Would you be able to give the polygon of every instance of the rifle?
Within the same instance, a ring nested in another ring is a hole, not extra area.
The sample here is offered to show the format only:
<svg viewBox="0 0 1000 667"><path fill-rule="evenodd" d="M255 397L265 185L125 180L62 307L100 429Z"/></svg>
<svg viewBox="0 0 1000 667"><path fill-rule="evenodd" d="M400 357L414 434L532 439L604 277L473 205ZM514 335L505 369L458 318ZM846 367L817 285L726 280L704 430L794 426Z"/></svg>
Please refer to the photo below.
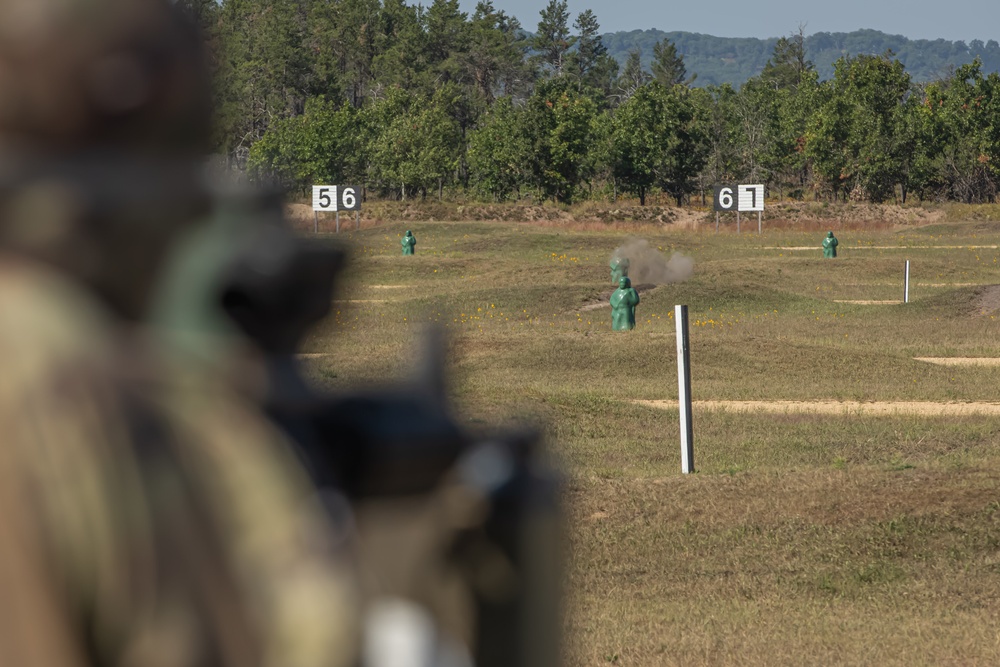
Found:
<svg viewBox="0 0 1000 667"><path fill-rule="evenodd" d="M559 663L561 559L561 526L558 476L544 463L538 433L525 429L496 433L472 433L460 427L448 411L445 375L446 343L440 329L426 335L416 378L387 390L334 393L313 387L303 376L295 354L308 329L329 313L337 275L346 262L345 250L327 241L297 236L281 224L280 201L257 194L253 201L271 212L265 232L252 235L226 265L217 298L219 309L250 339L267 360L268 386L262 409L290 436L322 496L345 499L355 520L362 583L372 611L382 599L406 600L432 619L439 645L420 665L451 664L440 647L446 636L477 667L550 667Z"/></svg>

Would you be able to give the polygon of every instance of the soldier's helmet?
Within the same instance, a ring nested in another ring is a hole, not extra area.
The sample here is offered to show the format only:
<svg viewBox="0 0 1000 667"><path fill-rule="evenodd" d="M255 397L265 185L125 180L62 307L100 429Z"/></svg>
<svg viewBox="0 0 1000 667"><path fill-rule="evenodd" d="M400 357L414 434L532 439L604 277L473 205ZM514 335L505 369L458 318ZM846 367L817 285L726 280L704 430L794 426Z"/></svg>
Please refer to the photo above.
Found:
<svg viewBox="0 0 1000 667"><path fill-rule="evenodd" d="M191 222L206 213L209 197L202 174L211 134L211 81L201 38L193 21L172 0L0 0L0 179L0 247L51 264L93 290L115 310L132 318L145 309L157 272L173 239Z"/></svg>
<svg viewBox="0 0 1000 667"><path fill-rule="evenodd" d="M0 135L0 149L62 153L95 147L116 148L129 152L166 153L205 152L209 135L210 99L208 73L198 35L191 21L168 0L0 0Z"/></svg>

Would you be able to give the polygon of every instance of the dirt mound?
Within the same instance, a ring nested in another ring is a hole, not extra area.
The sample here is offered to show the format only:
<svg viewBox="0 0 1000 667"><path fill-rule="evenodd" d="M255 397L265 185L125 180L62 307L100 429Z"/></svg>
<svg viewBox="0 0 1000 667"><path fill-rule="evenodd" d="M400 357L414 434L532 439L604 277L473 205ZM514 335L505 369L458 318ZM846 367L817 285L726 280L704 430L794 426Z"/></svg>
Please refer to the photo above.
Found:
<svg viewBox="0 0 1000 667"><path fill-rule="evenodd" d="M290 203L285 205L285 214L287 219L295 225L307 222L313 224L314 214L311 205L296 203Z"/></svg>
<svg viewBox="0 0 1000 667"><path fill-rule="evenodd" d="M924 225L942 221L946 215L943 210L888 204L808 202L792 202L769 203L765 212L765 223L768 228L814 230L890 229L899 226Z"/></svg>
<svg viewBox="0 0 1000 667"><path fill-rule="evenodd" d="M630 201L609 202L587 201L570 206L548 202L468 203L441 201L430 198L402 201L370 201L365 203L361 216L361 227L396 221L479 221L524 222L555 226L580 225L596 228L619 225L667 225L690 230L714 228L715 219L710 207L692 206L678 207L662 202L642 206ZM945 209L883 204L785 201L768 204L763 217L764 228L811 231L871 229L892 229L903 226L919 226L944 221L948 215ZM286 204L286 214L294 229L311 231L315 222L311 204L297 202ZM320 231L333 231L334 215L321 213L319 220ZM734 214L723 214L720 220L723 230L736 230ZM756 216L746 215L742 226L748 231L756 225ZM353 224L353 214L342 214L342 224Z"/></svg>
<svg viewBox="0 0 1000 667"><path fill-rule="evenodd" d="M508 203L500 204L439 202L435 200L415 200L411 201L373 201L365 204L361 219L374 222L397 221L479 221L561 223L585 222L610 224L618 222L633 223L674 224L686 228L693 228L706 220L706 212L695 209L655 205L643 206L595 202L585 202L571 207L547 203ZM289 202L286 206L286 215L295 228L311 229L314 222L314 215L310 204ZM332 220L332 215L320 215L321 227Z"/></svg>

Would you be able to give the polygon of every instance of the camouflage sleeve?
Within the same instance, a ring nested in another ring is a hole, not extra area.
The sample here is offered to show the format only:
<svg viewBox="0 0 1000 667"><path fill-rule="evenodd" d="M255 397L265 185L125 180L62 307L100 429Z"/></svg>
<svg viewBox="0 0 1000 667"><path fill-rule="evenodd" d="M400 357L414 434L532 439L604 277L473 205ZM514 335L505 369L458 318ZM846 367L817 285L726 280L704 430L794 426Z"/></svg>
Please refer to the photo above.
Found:
<svg viewBox="0 0 1000 667"><path fill-rule="evenodd" d="M4 611L17 610L0 620L0 664L35 666L82 664L83 649L78 617L96 596L107 593L110 599L127 600L120 589L131 579L131 563L115 557L115 527L108 496L107 449L117 437L107 428L111 411L108 389L99 370L102 363L100 320L83 308L73 292L41 273L0 263L0 312L7 314L0 321L0 356L4 367L0 379L0 426L4 434L0 455L0 586L4 593ZM87 613L96 626L110 619ZM128 487L128 480L118 474L118 488ZM135 516L143 513L141 504L131 506Z"/></svg>
<svg viewBox="0 0 1000 667"><path fill-rule="evenodd" d="M108 342L118 340L84 304L84 296L28 271L10 275L12 269L0 261L0 312L19 314L0 318L0 430L0 591L0 664L28 667L75 667L93 663L127 665L337 667L354 661L357 617L351 574L336 555L328 528L294 459L272 427L220 380L175 363L157 369L147 381L131 384L120 379L121 356ZM160 450L169 443L170 457Z"/></svg>
<svg viewBox="0 0 1000 667"><path fill-rule="evenodd" d="M264 654L262 664L269 667L334 667L353 664L357 654L358 616L353 574L348 568L343 546L333 543L331 530L304 474L289 447L271 423L242 402L230 389L208 377L179 383L185 390L172 392L165 409L180 428L177 434L187 466L197 480L236 568L238 578L259 626Z"/></svg>

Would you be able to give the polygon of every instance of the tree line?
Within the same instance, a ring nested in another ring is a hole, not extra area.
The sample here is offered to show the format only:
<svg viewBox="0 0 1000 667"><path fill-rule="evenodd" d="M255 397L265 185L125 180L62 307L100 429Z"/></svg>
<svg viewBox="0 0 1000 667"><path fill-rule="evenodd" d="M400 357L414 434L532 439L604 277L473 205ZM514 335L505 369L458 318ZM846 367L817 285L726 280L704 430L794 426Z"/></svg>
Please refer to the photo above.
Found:
<svg viewBox="0 0 1000 667"><path fill-rule="evenodd" d="M608 54L595 13L583 10L571 24L567 0L549 0L532 34L488 0L482 0L470 15L461 11L457 0L434 0L426 7L395 0L182 0L201 20L216 67L217 148L231 163L258 178L303 191L314 183L357 183L372 197L405 199L458 193L491 201L550 199L566 203L588 198L615 199L627 193L645 204L648 194L661 191L681 204L721 181L758 182L780 196L879 202L921 200L995 201L1000 183L1000 77L975 60L934 81L917 84L893 54L843 56L834 65L833 76L823 81L807 56L803 32L779 39L762 71L737 89L727 84L695 88L676 46L668 38L654 42L648 69L639 50L633 50L622 67Z"/></svg>
<svg viewBox="0 0 1000 667"><path fill-rule="evenodd" d="M834 63L844 55L881 54L891 50L904 65L915 82L929 82L947 75L957 67L980 58L984 72L1000 72L1000 44L995 40L981 40L961 41L913 39L869 29L864 29L846 33L815 32L805 37L805 52L818 70L821 79L833 78ZM688 70L697 72L696 86L720 85L727 82L739 88L746 80L759 74L771 55L777 39L723 37L680 31L665 32L653 28L602 34L602 39L609 52L620 64L624 64L629 52L638 48L643 52L643 63L648 66L653 46L664 39L672 41L683 54Z"/></svg>

